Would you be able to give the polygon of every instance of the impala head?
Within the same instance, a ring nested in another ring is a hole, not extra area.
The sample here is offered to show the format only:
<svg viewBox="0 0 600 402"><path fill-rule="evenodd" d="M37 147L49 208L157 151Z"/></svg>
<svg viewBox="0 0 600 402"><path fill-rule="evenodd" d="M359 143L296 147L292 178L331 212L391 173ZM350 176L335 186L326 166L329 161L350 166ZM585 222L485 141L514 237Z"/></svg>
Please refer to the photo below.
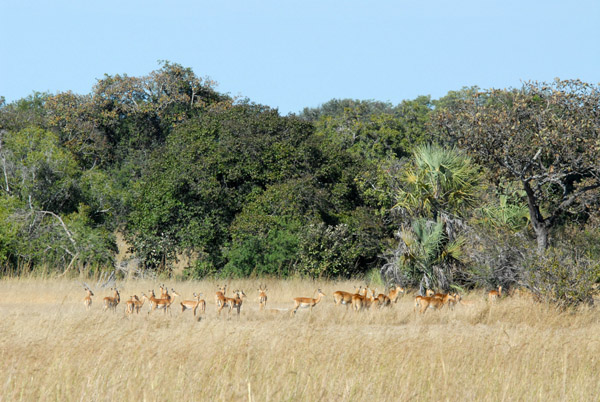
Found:
<svg viewBox="0 0 600 402"><path fill-rule="evenodd" d="M86 286L85 291L87 292L89 296L94 296L93 292L88 288Z"/></svg>
<svg viewBox="0 0 600 402"><path fill-rule="evenodd" d="M324 297L327 296L321 291L323 290L319 289L317 291L318 294Z"/></svg>
<svg viewBox="0 0 600 402"><path fill-rule="evenodd" d="M172 291L173 296L180 297L180 294L176 292L172 287L171 289L171 293Z"/></svg>
<svg viewBox="0 0 600 402"><path fill-rule="evenodd" d="M426 292L426 296L429 297L433 296L436 293L433 290L429 289L427 289Z"/></svg>

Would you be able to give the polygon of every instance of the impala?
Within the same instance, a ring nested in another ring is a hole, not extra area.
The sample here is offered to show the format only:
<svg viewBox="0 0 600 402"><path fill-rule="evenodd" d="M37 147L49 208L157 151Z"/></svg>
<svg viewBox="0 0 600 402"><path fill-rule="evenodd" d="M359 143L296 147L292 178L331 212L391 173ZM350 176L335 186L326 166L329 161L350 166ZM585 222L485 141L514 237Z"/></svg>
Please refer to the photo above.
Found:
<svg viewBox="0 0 600 402"><path fill-rule="evenodd" d="M361 291L360 291L352 296L352 306L354 310L355 311L359 311L366 307L367 307L367 300L369 289L367 285L364 289L364 294L361 294Z"/></svg>
<svg viewBox="0 0 600 402"><path fill-rule="evenodd" d="M262 286L263 285L260 285L258 291L259 295L258 300L259 298L259 310L261 310L262 311L266 305L267 301L267 295L266 293L267 289L266 284L263 290Z"/></svg>
<svg viewBox="0 0 600 402"><path fill-rule="evenodd" d="M327 296L319 288L317 291L318 295L317 298L313 298L301 297L294 298L294 302L295 304L293 310L291 311L291 315L295 314L299 308L310 308L311 312L313 307L320 302L322 297Z"/></svg>
<svg viewBox="0 0 600 402"><path fill-rule="evenodd" d="M215 294L215 303L217 308L221 306L225 301L225 297L226 289L227 285L223 285L222 287L219 287L219 292L218 290Z"/></svg>
<svg viewBox="0 0 600 402"><path fill-rule="evenodd" d="M163 309L165 314L166 314L167 309L171 315L170 307L173 302L175 298L180 295L172 289L173 293L172 297L168 299L157 299L153 290L149 290L150 296L148 299L151 304L151 310L147 313L149 314L155 310L159 309Z"/></svg>
<svg viewBox="0 0 600 402"><path fill-rule="evenodd" d="M444 302L442 299L431 296L431 297L425 296L427 297L421 297L420 302L421 310L420 308L420 313L424 314L428 308L437 309L438 309L444 306Z"/></svg>
<svg viewBox="0 0 600 402"><path fill-rule="evenodd" d="M137 296L135 296L134 305L135 312L138 314L142 308L145 302L148 298L147 297L143 292L141 301Z"/></svg>
<svg viewBox="0 0 600 402"><path fill-rule="evenodd" d="M86 308L88 311L91 307L92 303L92 296L94 296L93 292L87 287L85 287L85 291L86 291L87 295L83 300Z"/></svg>
<svg viewBox="0 0 600 402"><path fill-rule="evenodd" d="M498 290L493 290L488 293L488 299L490 302L494 302L499 298L501 297L502 290L502 286L500 286L499 285Z"/></svg>
<svg viewBox="0 0 600 402"><path fill-rule="evenodd" d="M397 303L398 297L401 294L399 293L404 293L405 289L396 285L393 287L395 288L390 290L388 296L390 300L390 303Z"/></svg>
<svg viewBox="0 0 600 402"><path fill-rule="evenodd" d="M130 301L129 299L126 303L126 308L125 313L127 314L131 314L134 312L135 308L135 303L140 301L137 295L132 295L134 296L130 296Z"/></svg>
<svg viewBox="0 0 600 402"><path fill-rule="evenodd" d="M116 287L110 289L114 291L114 296L112 297L106 297L103 299L104 303L104 311L105 311L109 308L113 310L114 311L116 311L116 308L120 301L120 296L119 292Z"/></svg>
<svg viewBox="0 0 600 402"><path fill-rule="evenodd" d="M243 291L237 290L235 291L236 297L234 298L229 298L225 297L223 304L221 304L218 310L219 316L221 311L225 306L229 306L229 315L234 307L237 311L238 316L239 316L241 307L243 302L242 298L246 297L245 293Z"/></svg>
<svg viewBox="0 0 600 402"><path fill-rule="evenodd" d="M421 301L426 297L431 297L435 294L434 293L432 290L428 289L426 291L426 296L417 295L415 298L415 305L414 309L416 310L417 308L421 307Z"/></svg>
<svg viewBox="0 0 600 402"><path fill-rule="evenodd" d="M353 293L342 291L337 291L333 293L333 299L336 306L342 304L347 306L345 307L349 307L352 303L352 299L353 295L362 293L361 292L362 286L358 287L355 287L355 293Z"/></svg>
<svg viewBox="0 0 600 402"><path fill-rule="evenodd" d="M197 294L193 292L194 300L185 300L180 303L182 308L182 313L186 310L188 309L193 310L194 317L196 316L198 307L200 307L200 313L203 314L205 313L205 308L206 304L205 300L200 299L202 293Z"/></svg>
<svg viewBox="0 0 600 402"><path fill-rule="evenodd" d="M159 285L159 287L161 294L160 299L169 299L172 297L169 295L168 288L163 284L161 285Z"/></svg>
<svg viewBox="0 0 600 402"><path fill-rule="evenodd" d="M391 298L383 293L379 293L374 299L374 305L379 306L377 307L391 306ZM377 294L377 289L375 289L375 291L373 295Z"/></svg>

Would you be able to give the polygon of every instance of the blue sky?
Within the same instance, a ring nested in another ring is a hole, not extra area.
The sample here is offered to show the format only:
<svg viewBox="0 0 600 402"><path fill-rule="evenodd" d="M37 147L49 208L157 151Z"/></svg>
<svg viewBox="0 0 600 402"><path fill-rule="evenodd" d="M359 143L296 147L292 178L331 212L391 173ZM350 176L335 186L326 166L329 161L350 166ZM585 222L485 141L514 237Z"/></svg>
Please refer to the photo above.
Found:
<svg viewBox="0 0 600 402"><path fill-rule="evenodd" d="M167 60L192 68L197 75L218 81L217 90L277 108L284 114L301 111L305 107L315 107L333 98L372 99L396 103L425 94L437 99L449 91L475 85L485 88L519 87L522 81L578 78L593 84L600 83L600 1L532 1L522 0L484 1L424 1L230 0L154 0L54 1L0 0L0 95L10 102L29 95L35 91L90 93L96 81L106 74L145 75L159 67L158 60Z"/></svg>

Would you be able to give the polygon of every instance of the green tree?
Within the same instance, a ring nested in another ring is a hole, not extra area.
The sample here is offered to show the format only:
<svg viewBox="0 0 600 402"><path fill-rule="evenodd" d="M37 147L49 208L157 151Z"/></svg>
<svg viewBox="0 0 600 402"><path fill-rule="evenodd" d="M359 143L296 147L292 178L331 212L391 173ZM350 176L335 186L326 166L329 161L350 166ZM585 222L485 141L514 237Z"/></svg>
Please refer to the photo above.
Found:
<svg viewBox="0 0 600 402"><path fill-rule="evenodd" d="M583 218L598 210L600 179L600 88L580 81L563 81L557 80L552 83L527 83L519 90L493 90L481 92L436 113L434 124L442 134L442 138L453 142L470 153L481 164L489 167L499 181L517 180L521 184L529 210L530 221L536 238L539 254L547 248L550 230L569 215Z"/></svg>

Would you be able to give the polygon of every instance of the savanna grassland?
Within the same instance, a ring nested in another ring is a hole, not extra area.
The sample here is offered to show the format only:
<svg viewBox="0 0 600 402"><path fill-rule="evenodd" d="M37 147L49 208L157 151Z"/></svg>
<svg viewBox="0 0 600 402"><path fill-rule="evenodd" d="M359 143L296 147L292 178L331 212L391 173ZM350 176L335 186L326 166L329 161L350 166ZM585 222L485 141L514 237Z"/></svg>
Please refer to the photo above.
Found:
<svg viewBox="0 0 600 402"><path fill-rule="evenodd" d="M189 310L182 314L177 299L171 316L158 311L148 315L148 303L139 315L125 316L125 301L132 295L158 288L159 283L132 281L119 283L122 299L115 313L102 311L102 300L111 290L96 288L90 312L83 305L84 292L80 281L51 279L5 279L0 282L0 379L0 400L152 400L250 400L254 401L381 400L595 400L600 392L600 315L594 307L573 312L560 312L545 304L535 304L525 297L502 298L497 304L489 304L481 291L464 296L473 305L459 305L453 310L432 311L423 316L413 313L413 296L405 294L392 308L356 313L333 304L332 293L336 290L352 291L357 282L315 282L306 280L268 281L267 311L258 311L258 280L230 281L229 289L242 288L247 295L239 317L225 311L218 317L213 298L218 282L166 282L186 299L191 299L192 293L202 291L207 302L206 312L198 322ZM303 296L312 297L318 287L327 295L312 311L302 310L293 317L285 311L293 306L292 297Z"/></svg>

